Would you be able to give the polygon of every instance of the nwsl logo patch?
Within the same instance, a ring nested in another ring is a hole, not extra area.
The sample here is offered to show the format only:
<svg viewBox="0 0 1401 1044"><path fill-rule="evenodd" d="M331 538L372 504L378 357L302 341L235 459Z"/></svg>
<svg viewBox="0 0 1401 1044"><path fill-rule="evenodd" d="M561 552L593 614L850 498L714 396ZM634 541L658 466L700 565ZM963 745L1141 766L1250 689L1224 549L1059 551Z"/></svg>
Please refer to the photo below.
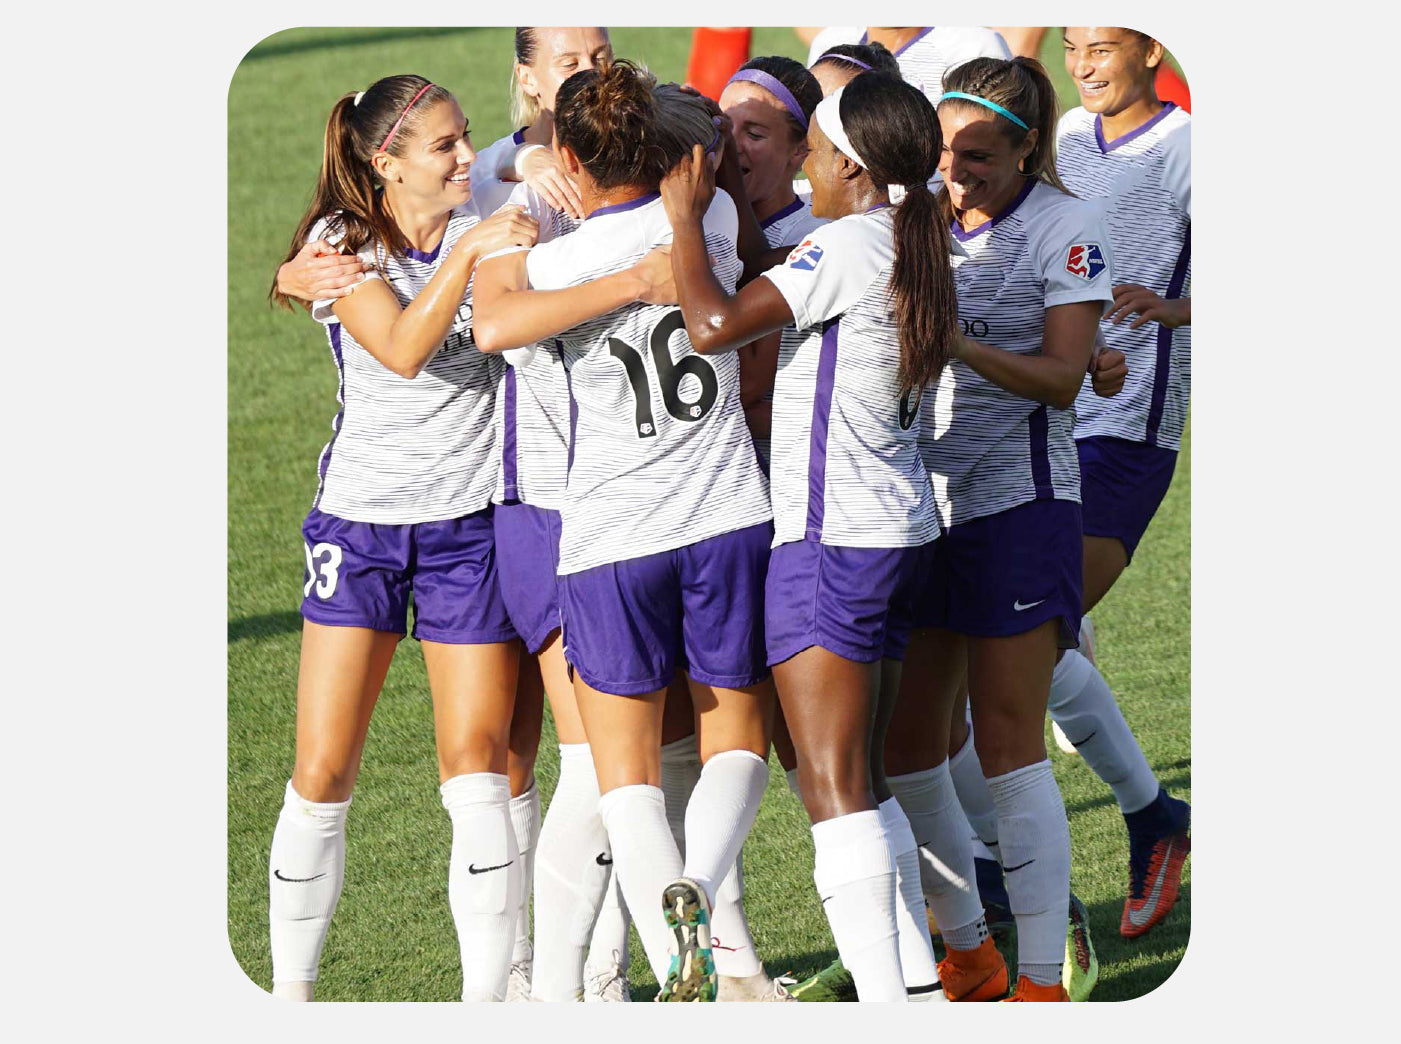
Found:
<svg viewBox="0 0 1401 1044"><path fill-rule="evenodd" d="M824 254L823 248L812 243L811 239L805 239L788 257L788 267L801 270L813 270L821 260Z"/></svg>
<svg viewBox="0 0 1401 1044"><path fill-rule="evenodd" d="M1101 247L1094 243L1072 245L1069 249L1065 267L1068 272L1087 281L1095 279L1106 266Z"/></svg>

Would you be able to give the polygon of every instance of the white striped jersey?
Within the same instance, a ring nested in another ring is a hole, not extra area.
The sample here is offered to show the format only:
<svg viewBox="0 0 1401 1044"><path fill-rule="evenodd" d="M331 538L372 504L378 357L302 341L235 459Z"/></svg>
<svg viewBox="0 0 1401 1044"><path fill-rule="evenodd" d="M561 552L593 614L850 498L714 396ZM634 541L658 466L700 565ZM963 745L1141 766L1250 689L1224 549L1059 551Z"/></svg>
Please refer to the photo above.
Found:
<svg viewBox="0 0 1401 1044"><path fill-rule="evenodd" d="M702 358L692 350L679 308L635 303L568 330L559 337L570 385L572 430L567 488L561 504L560 575L674 549L771 519L767 484L757 462L740 403L738 361L733 352ZM671 242L672 234L659 195L650 193L631 201L595 210L574 233L532 248L526 258L531 287L556 290L630 268L653 247ZM704 221L706 247L724 287L733 290L742 269L735 247L738 225L734 202L718 190Z"/></svg>
<svg viewBox="0 0 1401 1044"><path fill-rule="evenodd" d="M938 537L938 527L931 485L918 445L918 410L901 392L898 377L900 350L889 281L894 259L893 210L887 206L837 220L811 231L783 264L764 273L789 304L802 337L782 345L775 391L770 479L775 515L775 546L804 539L831 545L878 548L917 546Z"/></svg>
<svg viewBox="0 0 1401 1044"><path fill-rule="evenodd" d="M1062 193L1039 179L1028 179L1016 201L1001 216L965 233L955 218L952 230L956 248L952 259L962 331L971 339L1017 354L1040 354L1046 308L1082 301L1112 301L1110 238L1097 205ZM959 360L950 360L931 395L927 389L921 408L921 446L945 527L995 514L1035 499L1080 500L1078 456L1071 435L1075 414L1006 392Z"/></svg>
<svg viewBox="0 0 1401 1044"><path fill-rule="evenodd" d="M1139 129L1106 143L1099 116L1077 107L1064 115L1058 127L1058 172L1069 189L1082 198L1102 201L1114 250L1115 282L1143 285L1164 298L1190 297L1191 181L1191 116L1170 102ZM1111 399L1095 395L1088 379L1076 401L1076 437L1107 435L1179 450L1190 397L1191 326L1172 330L1152 321L1133 331L1127 319L1118 325L1100 324L1106 344L1126 354L1129 371L1123 390Z"/></svg>
<svg viewBox="0 0 1401 1044"><path fill-rule="evenodd" d="M339 518L368 523L403 524L456 518L486 508L496 479L492 424L494 392L503 362L479 351L472 338L470 285L442 347L412 381L399 376L377 361L341 324L331 309L336 300L314 301L312 315L325 325L340 378L338 397L342 407L332 426L335 433L321 453L319 468L321 480L313 507ZM471 200L453 210L440 245L429 254L411 249L400 259L380 248L378 260L385 279L404 307L424 288L460 238L481 220ZM310 240L330 234L333 243L341 237L323 220L310 232ZM359 253L366 261L376 262L376 248L370 245Z"/></svg>
<svg viewBox="0 0 1401 1044"><path fill-rule="evenodd" d="M473 193L479 213L484 215L493 214L503 205L519 183L498 180L495 173L508 154L512 155L523 142L524 127L508 135L504 136L478 152L470 170L470 177Z"/></svg>
<svg viewBox="0 0 1401 1044"><path fill-rule="evenodd" d="M810 194L798 196L793 203L760 222L769 247L796 246L812 230L827 223L827 219L814 217L811 211L811 199ZM770 458L771 437L754 437L755 448L761 462L767 468ZM795 349L804 338L793 326L783 328L781 335L781 344ZM765 394L763 401L773 402L773 394L772 389Z"/></svg>
<svg viewBox="0 0 1401 1044"><path fill-rule="evenodd" d="M507 358L524 356L526 361L506 366L497 390L494 421L500 466L493 501L499 503L514 500L557 511L566 486L569 430L569 406L568 385L559 346L554 339L536 344L528 353L507 353ZM539 223L539 244L575 231L580 222L548 205L526 184L516 183L505 205L523 206Z"/></svg>
<svg viewBox="0 0 1401 1044"><path fill-rule="evenodd" d="M942 93L942 80L947 71L973 58L984 56L1005 59L1012 57L1003 37L992 28L972 26L924 27L917 36L894 53L904 79L921 90L936 106ZM841 43L869 43L865 28L859 27L829 27L817 35L810 48L809 67L819 58L824 51Z"/></svg>

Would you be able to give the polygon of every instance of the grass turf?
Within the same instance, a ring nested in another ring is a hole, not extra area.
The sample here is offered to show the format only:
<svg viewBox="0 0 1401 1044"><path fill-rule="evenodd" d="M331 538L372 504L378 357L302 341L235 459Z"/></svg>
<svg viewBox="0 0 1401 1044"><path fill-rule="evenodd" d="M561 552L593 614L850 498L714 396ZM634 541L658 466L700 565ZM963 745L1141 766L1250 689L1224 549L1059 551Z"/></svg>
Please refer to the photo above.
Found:
<svg viewBox="0 0 1401 1044"><path fill-rule="evenodd" d="M326 113L338 95L393 73L418 72L456 91L481 147L508 132L506 90L511 62L511 30L506 28L288 29L255 46L234 74L229 93L228 911L230 944L251 980L268 989L267 850L292 762L303 559L299 528L315 489L315 463L335 412L335 373L322 330L307 316L273 311L266 304L267 287L316 178ZM318 1000L453 1000L460 996L459 957L446 894L449 825L438 799L431 708L421 655L407 640L390 671L371 726L349 826L345 888L322 956ZM1131 568L1095 616L1100 661L1156 772L1180 796L1190 799L1189 451L1185 444L1176 479ZM1051 751L1065 796L1073 839L1073 885L1088 907L1102 970L1096 1001L1144 995L1169 976L1185 950L1190 920L1190 863L1177 907L1167 922L1136 943L1119 939L1117 928L1127 876L1127 841L1113 797L1082 762ZM811 879L812 851L807 819L774 760L770 788L746 847L746 907L760 954L771 972L806 977L836 955ZM619 28L611 33L617 54L642 58L663 79L682 78L691 38L688 30ZM805 57L806 50L786 28L756 29L753 52ZM557 747L548 714L536 774L546 802L558 777ZM649 998L656 985L634 935L630 975L636 999ZM1056 34L1049 34L1042 54L1070 105Z"/></svg>

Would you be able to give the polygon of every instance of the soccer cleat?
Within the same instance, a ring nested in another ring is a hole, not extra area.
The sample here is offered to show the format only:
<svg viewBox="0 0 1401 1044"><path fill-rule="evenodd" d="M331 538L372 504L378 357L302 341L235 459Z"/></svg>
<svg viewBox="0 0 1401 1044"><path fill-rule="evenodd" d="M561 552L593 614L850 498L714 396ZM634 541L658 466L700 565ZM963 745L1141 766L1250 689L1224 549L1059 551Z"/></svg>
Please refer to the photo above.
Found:
<svg viewBox="0 0 1401 1044"><path fill-rule="evenodd" d="M1018 981L1017 988L1011 996L1003 998L1003 1002L1066 1002L1070 999L1063 985L1059 983L1048 986L1037 985L1025 976L1021 976Z"/></svg>
<svg viewBox="0 0 1401 1044"><path fill-rule="evenodd" d="M656 999L663 1002L712 1002L716 1000L719 980L714 967L709 928L710 905L702 887L691 879L680 877L664 889L662 899L663 913L674 938L675 946L666 980Z"/></svg>
<svg viewBox="0 0 1401 1044"><path fill-rule="evenodd" d="M786 976L770 979L765 971L761 971L752 976L744 977L720 976L717 997L718 1002L794 1002L798 999L790 994L787 987L796 984L795 980Z"/></svg>
<svg viewBox="0 0 1401 1044"><path fill-rule="evenodd" d="M993 1001L1005 997L1008 991L1009 975L1005 961L991 937L988 937L974 950L949 950L946 958L938 963L939 976L947 1000L954 1002L970 1002Z"/></svg>
<svg viewBox="0 0 1401 1044"><path fill-rule="evenodd" d="M806 980L788 988L788 992L800 1002L855 1002L857 998L854 979L838 958L817 974Z"/></svg>
<svg viewBox="0 0 1401 1044"><path fill-rule="evenodd" d="M1125 815L1130 837L1130 884L1121 919L1120 932L1125 939L1142 936L1167 916L1177 899L1183 866L1190 849L1190 804L1171 797L1163 789L1146 809Z"/></svg>
<svg viewBox="0 0 1401 1044"><path fill-rule="evenodd" d="M524 960L512 963L509 972L508 985L506 997L506 1002L526 1002L530 1001L532 960L528 958Z"/></svg>
<svg viewBox="0 0 1401 1044"><path fill-rule="evenodd" d="M587 1003L608 1002L631 1002L630 989L626 970L623 966L620 952L615 949L612 953L612 961L596 972L585 971L585 980L583 990L583 1001Z"/></svg>
<svg viewBox="0 0 1401 1044"><path fill-rule="evenodd" d="M1088 913L1082 901L1072 891L1070 901L1062 984L1072 1002L1086 1001L1097 983L1099 975L1099 964L1092 944L1088 922Z"/></svg>

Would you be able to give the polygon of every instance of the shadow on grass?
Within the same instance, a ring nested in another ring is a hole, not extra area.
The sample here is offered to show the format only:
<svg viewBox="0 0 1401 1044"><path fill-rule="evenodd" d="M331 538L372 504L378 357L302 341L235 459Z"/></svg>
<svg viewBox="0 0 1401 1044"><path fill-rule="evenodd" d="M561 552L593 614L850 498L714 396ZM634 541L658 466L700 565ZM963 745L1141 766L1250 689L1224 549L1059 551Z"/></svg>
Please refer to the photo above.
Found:
<svg viewBox="0 0 1401 1044"><path fill-rule="evenodd" d="M283 634L299 632L302 626L302 617L298 611L283 611L230 620L228 624L228 640L230 644L248 639L275 637Z"/></svg>
<svg viewBox="0 0 1401 1044"><path fill-rule="evenodd" d="M305 36L290 40L260 43L248 52L242 60L249 61L317 50L337 48L391 41L469 33L481 31L479 27L419 27L415 28L385 28L358 30L337 30L311 36Z"/></svg>
<svg viewBox="0 0 1401 1044"><path fill-rule="evenodd" d="M1160 782L1172 793L1181 788L1191 787L1190 761L1177 760L1171 763L1153 766ZM1101 807L1118 807L1116 799L1111 791L1106 790L1102 795L1091 799L1066 803L1067 816ZM1180 769L1185 767L1185 771L1163 772L1167 767Z"/></svg>
<svg viewBox="0 0 1401 1044"><path fill-rule="evenodd" d="M1122 938L1118 929L1123 907L1122 900L1104 901L1088 905L1091 933L1101 971L1099 983L1091 997L1097 1001L1129 1000L1146 995L1167 980L1179 964L1183 952L1189 944L1191 920L1191 886L1185 882L1180 888L1177 901L1167 918L1147 934L1136 939Z"/></svg>

